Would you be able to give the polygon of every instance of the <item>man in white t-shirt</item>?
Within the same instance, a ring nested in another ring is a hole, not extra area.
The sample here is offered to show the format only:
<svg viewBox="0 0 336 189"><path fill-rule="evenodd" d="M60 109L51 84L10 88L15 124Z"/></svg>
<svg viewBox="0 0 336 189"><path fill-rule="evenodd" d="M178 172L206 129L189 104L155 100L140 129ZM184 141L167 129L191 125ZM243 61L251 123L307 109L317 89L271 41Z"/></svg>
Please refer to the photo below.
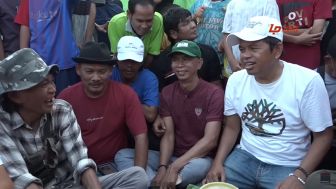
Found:
<svg viewBox="0 0 336 189"><path fill-rule="evenodd" d="M0 188L3 189L10 189L14 188L14 185L5 169L3 165L3 163L1 159L1 156L0 159Z"/></svg>
<svg viewBox="0 0 336 189"><path fill-rule="evenodd" d="M205 180L206 182L225 181L233 184L240 188L293 189L303 189L307 177L316 167L329 149L333 135L331 126L332 124L331 113L325 110L329 109L329 99L323 81L318 73L295 64L288 63L279 59L283 49L283 34L280 22L276 19L264 16L252 17L242 31L228 35L227 42L230 46L239 44L241 56L240 60L245 69L235 73L229 78L225 95L225 109L226 123L218 151L212 166ZM240 144L230 153L242 128L242 133ZM311 131L314 139L311 144Z"/></svg>

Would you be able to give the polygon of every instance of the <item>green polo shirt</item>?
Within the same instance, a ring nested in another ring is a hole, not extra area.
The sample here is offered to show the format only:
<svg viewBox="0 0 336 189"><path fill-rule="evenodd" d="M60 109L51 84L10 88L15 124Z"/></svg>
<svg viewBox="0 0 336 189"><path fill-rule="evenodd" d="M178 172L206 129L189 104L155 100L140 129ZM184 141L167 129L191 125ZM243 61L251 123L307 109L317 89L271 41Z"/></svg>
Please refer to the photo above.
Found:
<svg viewBox="0 0 336 189"><path fill-rule="evenodd" d="M137 36L133 30L127 17L127 14L124 12L114 16L110 21L108 27L108 35L111 47L111 52L116 54L117 50L117 44L120 38L124 36L132 35L133 36ZM164 32L163 29L163 21L162 17L160 13L155 12L153 20L153 24L151 29L148 33L141 37L142 40L144 44L145 50L145 54L155 55L159 55Z"/></svg>
<svg viewBox="0 0 336 189"><path fill-rule="evenodd" d="M174 4L179 5L179 6L189 10L191 7L195 2L195 0L174 0L173 3Z"/></svg>

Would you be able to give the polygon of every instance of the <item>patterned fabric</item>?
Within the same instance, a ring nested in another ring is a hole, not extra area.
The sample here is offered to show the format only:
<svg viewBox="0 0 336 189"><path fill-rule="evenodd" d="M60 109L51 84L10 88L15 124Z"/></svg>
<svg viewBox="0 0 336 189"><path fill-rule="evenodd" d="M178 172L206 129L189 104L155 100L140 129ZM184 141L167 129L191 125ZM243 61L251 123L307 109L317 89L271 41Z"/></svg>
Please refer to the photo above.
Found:
<svg viewBox="0 0 336 189"><path fill-rule="evenodd" d="M17 51L0 62L0 95L6 92L24 90L32 87L36 85L42 81L50 72L54 74L59 71L58 65L53 65L47 66L40 56L32 49L28 48L25 48Z"/></svg>
<svg viewBox="0 0 336 189"><path fill-rule="evenodd" d="M0 155L2 158L4 165L15 185L15 188L26 188L30 183L35 182L42 183L39 179L29 173L23 157L27 157L41 150L43 146L41 133L47 121L47 116L41 117L39 128L35 131L29 125L24 122L19 114L15 112L10 114L0 108ZM93 160L87 158L87 149L81 137L81 133L74 113L70 105L66 102L62 100L55 100L54 106L51 115L53 128L57 133L59 131L60 139L56 145L56 149L58 154L58 163L56 166L56 171L54 181L55 185L62 184L62 182L74 181L78 182L80 174L83 172L89 167L96 169L96 166Z"/></svg>

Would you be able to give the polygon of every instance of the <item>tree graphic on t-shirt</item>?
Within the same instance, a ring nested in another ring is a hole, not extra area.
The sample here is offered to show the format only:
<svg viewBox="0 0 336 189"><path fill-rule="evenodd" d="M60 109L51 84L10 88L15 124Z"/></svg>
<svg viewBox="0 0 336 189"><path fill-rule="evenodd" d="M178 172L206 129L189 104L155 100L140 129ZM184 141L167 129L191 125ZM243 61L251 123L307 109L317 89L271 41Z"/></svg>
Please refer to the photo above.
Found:
<svg viewBox="0 0 336 189"><path fill-rule="evenodd" d="M266 99L262 99L258 102L257 100L253 100L253 102L246 105L245 107L245 111L243 112L241 117L245 124L245 126L249 128L250 132L255 135L262 136L272 136L281 135L286 125L284 116L281 110L272 102L268 103Z"/></svg>

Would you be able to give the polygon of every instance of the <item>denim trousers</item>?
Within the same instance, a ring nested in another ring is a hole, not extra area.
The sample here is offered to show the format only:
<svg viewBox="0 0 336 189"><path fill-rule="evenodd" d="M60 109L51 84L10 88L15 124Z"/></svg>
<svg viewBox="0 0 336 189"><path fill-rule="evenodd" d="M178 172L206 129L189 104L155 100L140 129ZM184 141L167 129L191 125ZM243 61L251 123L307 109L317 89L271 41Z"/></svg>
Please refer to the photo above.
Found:
<svg viewBox="0 0 336 189"><path fill-rule="evenodd" d="M183 188L190 184L197 184L201 182L206 175L212 163L212 158L208 157L204 157L200 158L196 158L189 161L182 169L179 174L183 182L178 185ZM115 156L115 163L118 170L122 170L134 166L134 149L125 148L117 152ZM160 154L158 151L149 150L148 157L147 167L146 171L148 176L149 184L154 177L159 166ZM176 160L178 157L173 156L170 160L170 163Z"/></svg>
<svg viewBox="0 0 336 189"><path fill-rule="evenodd" d="M240 189L275 189L278 184L279 184L287 178L289 174L295 171L296 167L289 167L277 165L274 165L262 162L251 154L244 150L239 148L235 148L228 157L224 163L225 174L227 182L236 186Z"/></svg>

